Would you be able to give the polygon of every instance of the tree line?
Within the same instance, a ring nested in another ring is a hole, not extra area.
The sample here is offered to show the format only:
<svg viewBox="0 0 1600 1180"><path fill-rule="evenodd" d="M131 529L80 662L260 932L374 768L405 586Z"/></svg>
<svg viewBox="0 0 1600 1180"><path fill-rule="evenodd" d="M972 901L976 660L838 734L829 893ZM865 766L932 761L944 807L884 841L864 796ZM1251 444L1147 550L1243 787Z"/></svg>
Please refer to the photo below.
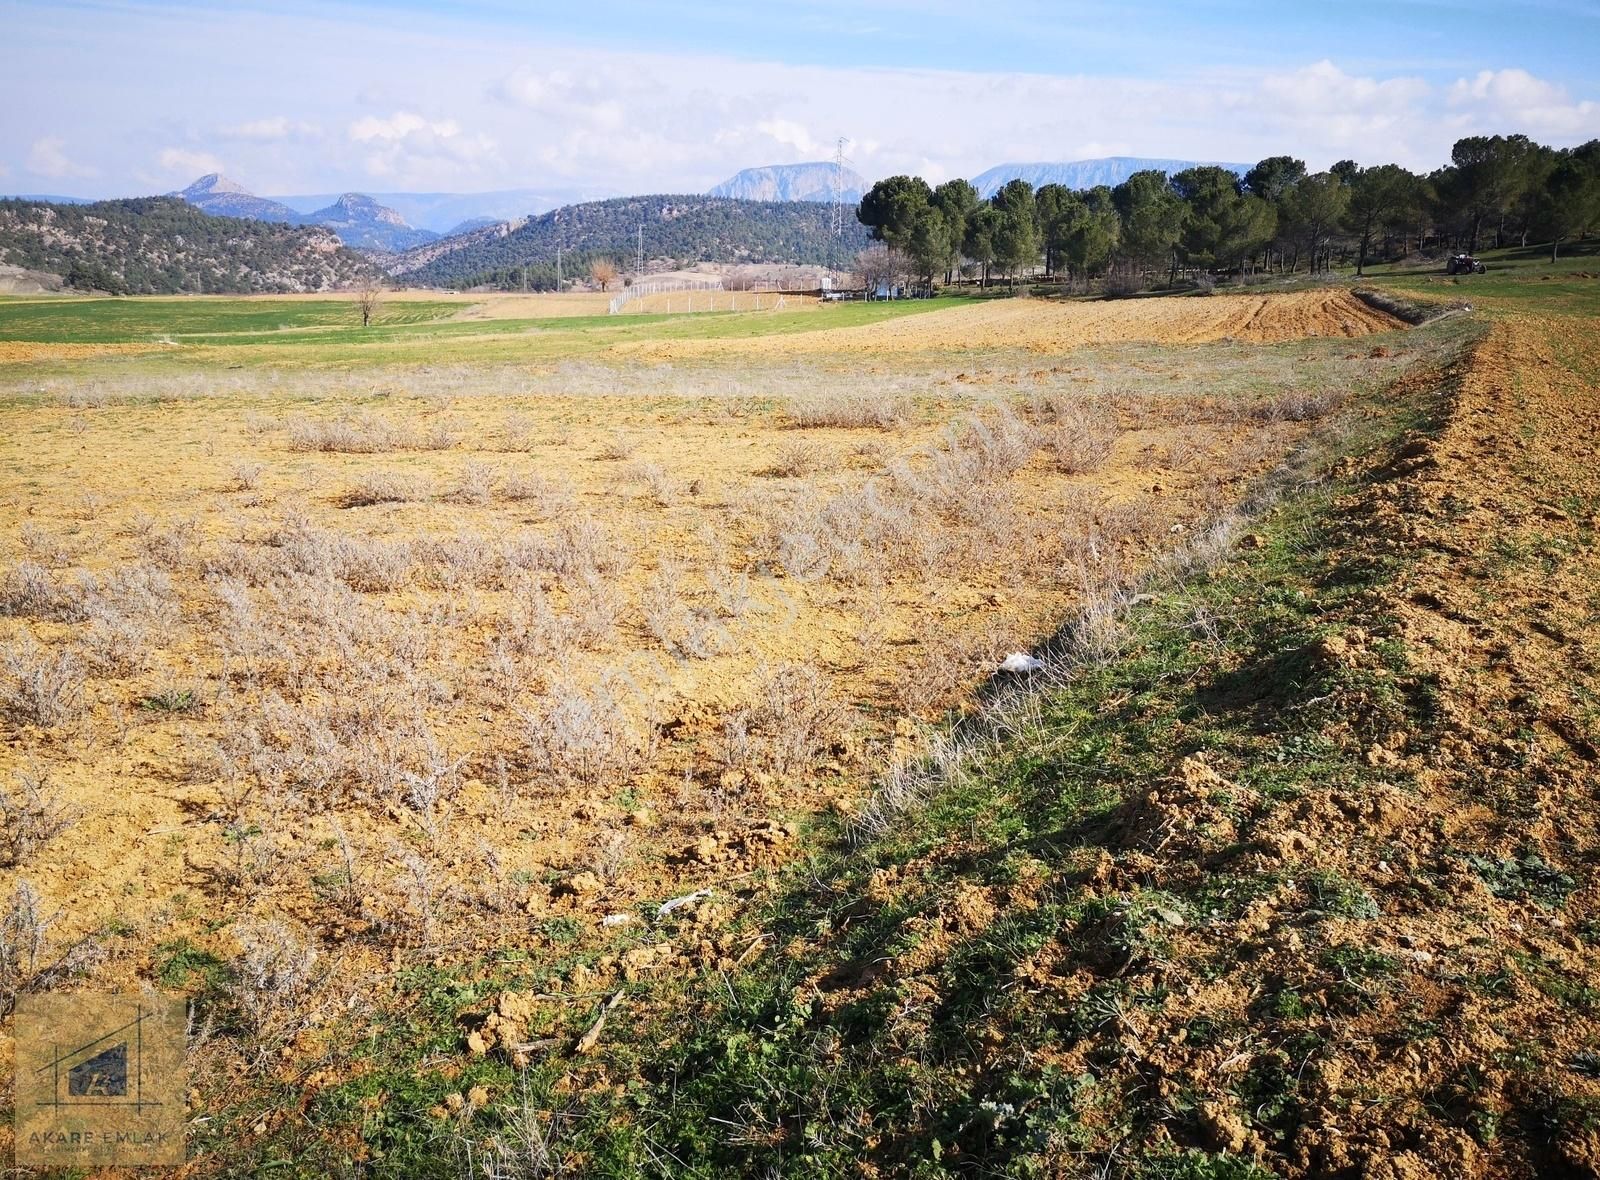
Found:
<svg viewBox="0 0 1600 1180"><path fill-rule="evenodd" d="M1393 164L1364 167L1345 159L1325 172L1310 173L1303 161L1285 155L1264 159L1241 176L1225 168L1203 165L1178 172L1140 171L1118 185L1079 190L1012 179L985 202L965 179L931 186L919 177L899 175L875 183L858 204L857 218L912 277L930 285L939 274L949 283L958 272L975 274L986 287L996 273L1012 279L1042 267L1046 276L1137 286L1159 274L1173 281L1183 274L1325 271L1338 259L1354 260L1359 274L1373 260L1449 251L1476 252L1483 243L1548 244L1554 261L1562 244L1600 230L1600 139L1569 150L1549 148L1521 135L1465 137L1455 143L1449 165L1423 175Z"/></svg>

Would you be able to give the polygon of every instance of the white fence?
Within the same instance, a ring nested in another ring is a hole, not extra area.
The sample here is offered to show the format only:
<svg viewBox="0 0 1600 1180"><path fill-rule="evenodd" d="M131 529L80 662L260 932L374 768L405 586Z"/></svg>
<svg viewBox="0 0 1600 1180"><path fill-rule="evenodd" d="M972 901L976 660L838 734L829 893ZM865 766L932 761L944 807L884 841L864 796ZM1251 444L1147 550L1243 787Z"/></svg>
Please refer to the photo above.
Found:
<svg viewBox="0 0 1600 1180"><path fill-rule="evenodd" d="M664 296L650 311L658 312L754 311L784 309L787 305L787 295L799 291L815 292L815 282L786 283L738 280L735 288L727 287L721 277L703 280L664 280L635 284L611 299L608 306L609 314L620 314L630 305L653 296ZM636 311L646 310L641 306L635 306Z"/></svg>
<svg viewBox="0 0 1600 1180"><path fill-rule="evenodd" d="M618 314L631 302L653 295L662 293L721 291L724 283L720 277L701 280L668 280L633 284L612 298L608 306L608 314Z"/></svg>

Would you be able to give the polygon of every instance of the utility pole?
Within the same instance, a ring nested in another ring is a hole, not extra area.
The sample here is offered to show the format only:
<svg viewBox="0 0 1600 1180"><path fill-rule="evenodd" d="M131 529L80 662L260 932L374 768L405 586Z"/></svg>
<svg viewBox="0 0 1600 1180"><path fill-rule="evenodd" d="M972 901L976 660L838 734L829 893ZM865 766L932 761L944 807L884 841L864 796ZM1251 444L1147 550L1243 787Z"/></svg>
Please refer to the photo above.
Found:
<svg viewBox="0 0 1600 1180"><path fill-rule="evenodd" d="M843 227L843 193L844 149L848 140L841 136L836 141L835 165L833 179L833 197L831 215L832 221L831 228L835 238L842 237Z"/></svg>
<svg viewBox="0 0 1600 1180"><path fill-rule="evenodd" d="M562 261L561 257L562 249L558 244L557 250L556 269L556 290L559 294L562 288Z"/></svg>
<svg viewBox="0 0 1600 1180"><path fill-rule="evenodd" d="M831 217L831 231L833 240L830 252L833 270L839 269L844 225L844 188L845 146L849 141L842 136L837 139L834 166Z"/></svg>
<svg viewBox="0 0 1600 1180"><path fill-rule="evenodd" d="M636 276L642 276L644 265L643 230L644 226L640 224L637 231L638 235L637 246Z"/></svg>

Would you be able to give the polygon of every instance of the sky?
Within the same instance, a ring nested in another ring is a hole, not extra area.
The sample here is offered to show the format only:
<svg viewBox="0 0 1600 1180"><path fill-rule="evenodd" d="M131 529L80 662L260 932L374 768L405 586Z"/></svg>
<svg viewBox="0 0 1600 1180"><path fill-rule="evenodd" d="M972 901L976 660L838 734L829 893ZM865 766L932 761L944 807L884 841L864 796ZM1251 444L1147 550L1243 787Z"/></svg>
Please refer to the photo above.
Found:
<svg viewBox="0 0 1600 1180"><path fill-rule="evenodd" d="M850 165L869 180L907 171L937 182L1002 164L1131 155L1244 162L1291 153L1318 170L1341 158L1428 170L1447 162L1451 144L1462 135L1519 132L1560 147L1600 137L1600 0L1404 0L1280 1L912 0L653 0L279 3L0 0L6 99L0 106L0 192L111 196L171 191L219 170L258 194L536 190L558 199L703 190L744 167L831 158L841 136Z"/></svg>

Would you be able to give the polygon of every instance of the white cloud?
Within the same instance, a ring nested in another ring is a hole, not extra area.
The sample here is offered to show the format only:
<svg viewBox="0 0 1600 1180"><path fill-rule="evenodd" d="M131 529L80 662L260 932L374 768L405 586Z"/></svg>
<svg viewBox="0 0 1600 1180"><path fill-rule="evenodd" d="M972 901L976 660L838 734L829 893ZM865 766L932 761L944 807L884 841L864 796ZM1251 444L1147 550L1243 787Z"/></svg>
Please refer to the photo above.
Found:
<svg viewBox="0 0 1600 1180"><path fill-rule="evenodd" d="M410 112L397 112L387 120L369 116L353 122L349 129L350 138L358 142L389 141L399 142L418 135L438 139L447 139L460 134L459 125L452 120L431 121Z"/></svg>
<svg viewBox="0 0 1600 1180"><path fill-rule="evenodd" d="M314 123L292 120L280 115L243 122L222 128L219 133L223 138L264 143L286 140L292 138L313 136L320 133L320 128Z"/></svg>
<svg viewBox="0 0 1600 1180"><path fill-rule="evenodd" d="M191 178L210 173L221 173L226 170L223 161L211 153L180 148L170 147L159 152L157 162L164 172Z"/></svg>
<svg viewBox="0 0 1600 1180"><path fill-rule="evenodd" d="M780 144L792 148L800 154L808 156L816 154L822 149L804 126L793 120L781 118L774 118L761 121L755 124L756 129Z"/></svg>
<svg viewBox="0 0 1600 1180"><path fill-rule="evenodd" d="M1458 79L1449 90L1448 101L1450 106L1484 129L1577 139L1600 135L1600 103L1588 100L1574 101L1565 89L1538 78L1520 68L1509 68L1496 71L1483 70L1471 79Z"/></svg>
<svg viewBox="0 0 1600 1180"><path fill-rule="evenodd" d="M368 147L363 163L368 174L394 183L429 185L459 183L464 172L495 163L498 151L494 139L484 134L466 134L454 119L430 119L410 111L398 111L386 118L368 115L349 124L349 140Z"/></svg>
<svg viewBox="0 0 1600 1180"><path fill-rule="evenodd" d="M86 178L98 175L97 169L75 162L65 154L65 141L57 137L43 137L31 144L25 168L33 174L54 179Z"/></svg>

